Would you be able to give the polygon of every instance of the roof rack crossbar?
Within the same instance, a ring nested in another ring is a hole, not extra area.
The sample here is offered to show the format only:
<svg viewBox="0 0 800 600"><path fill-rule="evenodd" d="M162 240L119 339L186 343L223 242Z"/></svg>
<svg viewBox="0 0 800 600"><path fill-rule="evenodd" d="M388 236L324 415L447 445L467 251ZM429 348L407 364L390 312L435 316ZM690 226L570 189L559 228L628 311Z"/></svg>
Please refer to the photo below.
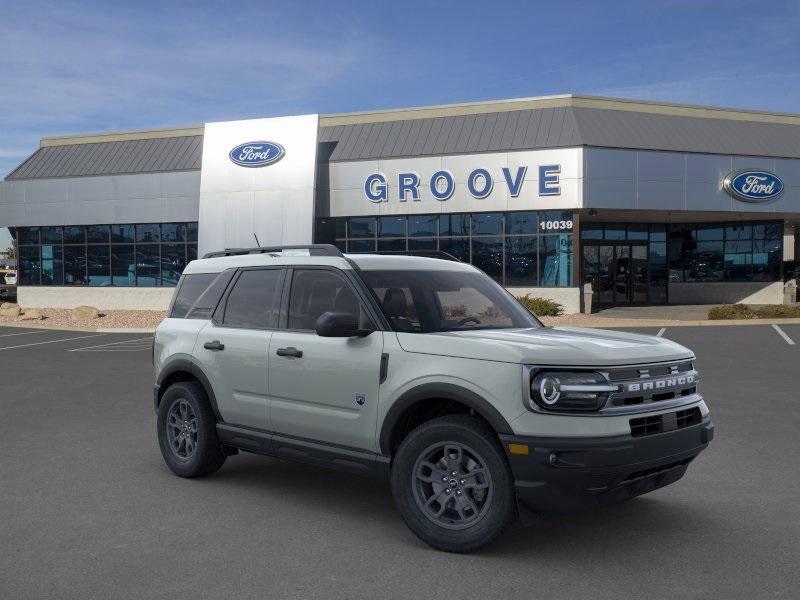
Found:
<svg viewBox="0 0 800 600"><path fill-rule="evenodd" d="M241 255L254 254L262 254L279 253L288 250L308 250L310 256L322 256L343 257L343 253L335 246L331 244L308 244L304 245L270 246L264 246L248 248L229 248L221 251L217 251L206 253L202 258L212 258Z"/></svg>

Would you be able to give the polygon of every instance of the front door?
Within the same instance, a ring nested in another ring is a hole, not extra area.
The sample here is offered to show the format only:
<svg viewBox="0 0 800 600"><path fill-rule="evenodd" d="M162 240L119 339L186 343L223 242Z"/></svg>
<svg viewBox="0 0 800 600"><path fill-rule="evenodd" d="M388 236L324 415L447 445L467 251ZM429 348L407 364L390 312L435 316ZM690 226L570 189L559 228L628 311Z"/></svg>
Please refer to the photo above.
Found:
<svg viewBox="0 0 800 600"><path fill-rule="evenodd" d="M378 330L365 337L331 338L318 336L314 329L318 317L328 311L353 313L359 318L363 328L371 325L360 299L349 281L338 270L321 268L295 268L291 276L286 329L275 332L271 338L269 352L270 411L272 427L276 433L374 451L375 446L380 368L384 334Z"/></svg>
<svg viewBox="0 0 800 600"><path fill-rule="evenodd" d="M595 304L602 306L631 304L648 302L648 252L646 244L640 244L605 242L598 243L584 242L583 249L583 262L582 266L584 283L591 283L595 294Z"/></svg>

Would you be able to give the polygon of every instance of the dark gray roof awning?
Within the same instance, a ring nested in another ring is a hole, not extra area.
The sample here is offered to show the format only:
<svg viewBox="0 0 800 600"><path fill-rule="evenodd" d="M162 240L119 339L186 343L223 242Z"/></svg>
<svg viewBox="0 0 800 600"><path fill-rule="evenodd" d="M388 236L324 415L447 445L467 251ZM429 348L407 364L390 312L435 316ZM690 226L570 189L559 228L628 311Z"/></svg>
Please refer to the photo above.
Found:
<svg viewBox="0 0 800 600"><path fill-rule="evenodd" d="M793 158L800 158L800 126L786 123L772 123L734 119L693 117L640 112L576 107L572 109L583 146L591 146L700 153Z"/></svg>
<svg viewBox="0 0 800 600"><path fill-rule="evenodd" d="M79 143L41 147L5 178L10 180L121 174L198 170L201 166L203 135L88 143Z"/></svg>
<svg viewBox="0 0 800 600"><path fill-rule="evenodd" d="M622 110L576 107L552 107L503 112L321 127L320 142L336 143L329 160L338 161L450 154L538 149L583 146L774 157L800 158L800 126L784 123L773 123L710 117L694 117Z"/></svg>
<svg viewBox="0 0 800 600"><path fill-rule="evenodd" d="M320 141L337 143L329 159L335 161L481 152L577 146L582 144L573 112L564 106L540 109L454 116L324 127L320 131Z"/></svg>

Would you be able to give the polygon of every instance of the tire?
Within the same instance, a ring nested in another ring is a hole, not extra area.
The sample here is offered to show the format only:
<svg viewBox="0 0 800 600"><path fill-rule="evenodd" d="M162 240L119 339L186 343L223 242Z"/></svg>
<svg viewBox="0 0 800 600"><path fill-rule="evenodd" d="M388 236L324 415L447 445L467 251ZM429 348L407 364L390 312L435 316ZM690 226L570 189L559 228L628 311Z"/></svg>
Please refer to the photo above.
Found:
<svg viewBox="0 0 800 600"><path fill-rule="evenodd" d="M406 524L422 541L439 550L466 553L477 550L493 541L516 516L516 503L512 475L496 434L480 419L467 415L451 415L425 422L410 433L398 448L393 461L391 476L392 490L399 511Z"/></svg>
<svg viewBox="0 0 800 600"><path fill-rule="evenodd" d="M208 475L215 472L224 464L226 457L216 433L216 420L203 387L198 382L179 382L170 386L164 393L159 405L157 423L157 432L160 449L165 462L172 472L180 477L191 478Z"/></svg>

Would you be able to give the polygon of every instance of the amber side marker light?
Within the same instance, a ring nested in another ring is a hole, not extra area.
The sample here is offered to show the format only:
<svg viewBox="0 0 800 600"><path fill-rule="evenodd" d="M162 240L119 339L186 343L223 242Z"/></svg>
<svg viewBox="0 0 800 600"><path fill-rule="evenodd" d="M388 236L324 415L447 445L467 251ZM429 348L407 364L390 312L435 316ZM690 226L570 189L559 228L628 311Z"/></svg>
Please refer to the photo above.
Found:
<svg viewBox="0 0 800 600"><path fill-rule="evenodd" d="M508 445L509 453L517 455L529 455L529 448L527 444L509 443Z"/></svg>

